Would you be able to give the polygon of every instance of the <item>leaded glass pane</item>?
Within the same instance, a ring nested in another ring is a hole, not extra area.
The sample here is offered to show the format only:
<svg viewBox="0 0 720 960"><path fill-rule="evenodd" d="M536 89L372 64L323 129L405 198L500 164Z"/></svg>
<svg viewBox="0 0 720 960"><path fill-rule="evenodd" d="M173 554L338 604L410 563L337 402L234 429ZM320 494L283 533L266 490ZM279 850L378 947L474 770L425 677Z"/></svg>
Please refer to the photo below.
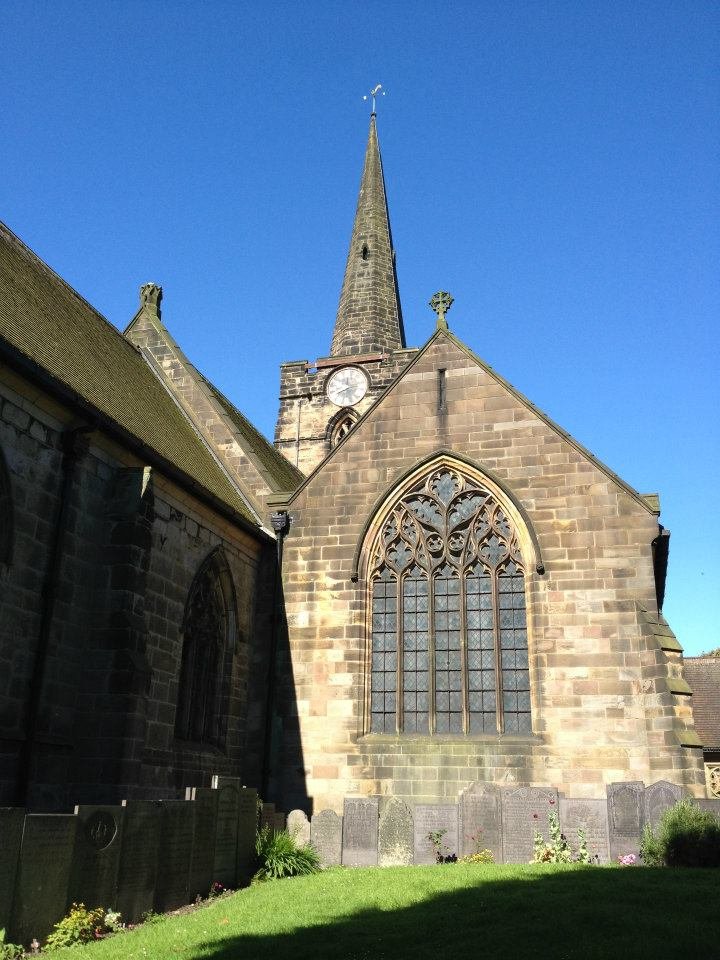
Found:
<svg viewBox="0 0 720 960"><path fill-rule="evenodd" d="M460 580L450 566L445 564L436 577L434 583L436 601L443 598L445 610L436 609L434 618L435 652L436 728L437 732L461 733L463 725L462 684L462 654L460 604Z"/></svg>
<svg viewBox="0 0 720 960"><path fill-rule="evenodd" d="M427 608L428 590L428 581L423 572L415 568L403 580L403 668L402 723L404 732L423 733L429 732L427 656L429 640Z"/></svg>
<svg viewBox="0 0 720 960"><path fill-rule="evenodd" d="M395 732L396 728L397 650L397 621L396 580L386 569L373 585L373 612L371 698L371 724L370 728L372 732Z"/></svg>
<svg viewBox="0 0 720 960"><path fill-rule="evenodd" d="M522 572L513 565L513 573L501 572L498 578L498 604L500 616L500 637L502 672L502 697L504 730L508 733L531 733L531 716L526 623L524 578Z"/></svg>

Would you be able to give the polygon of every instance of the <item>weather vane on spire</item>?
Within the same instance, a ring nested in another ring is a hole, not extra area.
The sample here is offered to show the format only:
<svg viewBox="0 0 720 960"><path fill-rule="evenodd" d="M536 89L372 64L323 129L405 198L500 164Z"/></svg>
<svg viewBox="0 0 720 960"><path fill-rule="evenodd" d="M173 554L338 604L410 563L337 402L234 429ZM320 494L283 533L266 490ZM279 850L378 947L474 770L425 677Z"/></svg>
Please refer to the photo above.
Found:
<svg viewBox="0 0 720 960"><path fill-rule="evenodd" d="M377 84L370 92L369 95L364 95L363 100L367 101L369 96L372 100L372 113L375 114L376 112L376 96L385 96L385 92L383 89L381 84Z"/></svg>

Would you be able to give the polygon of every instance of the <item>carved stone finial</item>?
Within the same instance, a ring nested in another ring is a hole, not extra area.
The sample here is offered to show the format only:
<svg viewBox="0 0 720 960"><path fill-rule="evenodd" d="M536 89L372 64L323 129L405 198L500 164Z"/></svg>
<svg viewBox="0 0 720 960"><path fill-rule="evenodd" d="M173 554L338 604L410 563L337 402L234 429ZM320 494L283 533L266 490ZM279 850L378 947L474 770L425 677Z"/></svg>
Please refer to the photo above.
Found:
<svg viewBox="0 0 720 960"><path fill-rule="evenodd" d="M160 317L160 304L162 299L163 293L162 287L154 283L148 282L140 287L140 303L141 309L146 309Z"/></svg>
<svg viewBox="0 0 720 960"><path fill-rule="evenodd" d="M429 304L432 309L437 315L437 327L443 329L449 329L446 318L446 314L455 300L447 291L439 291L430 299Z"/></svg>

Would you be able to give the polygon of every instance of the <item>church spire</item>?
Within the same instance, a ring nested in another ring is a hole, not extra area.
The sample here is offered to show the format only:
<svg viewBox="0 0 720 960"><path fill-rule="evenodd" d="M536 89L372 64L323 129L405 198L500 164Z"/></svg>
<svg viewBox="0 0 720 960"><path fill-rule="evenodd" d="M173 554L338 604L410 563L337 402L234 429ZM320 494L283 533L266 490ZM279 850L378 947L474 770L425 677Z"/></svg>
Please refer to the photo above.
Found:
<svg viewBox="0 0 720 960"><path fill-rule="evenodd" d="M384 180L376 127L376 114L371 114L370 127L358 202L332 342L331 357L347 357L388 352L406 347L395 269L395 260L388 214Z"/></svg>

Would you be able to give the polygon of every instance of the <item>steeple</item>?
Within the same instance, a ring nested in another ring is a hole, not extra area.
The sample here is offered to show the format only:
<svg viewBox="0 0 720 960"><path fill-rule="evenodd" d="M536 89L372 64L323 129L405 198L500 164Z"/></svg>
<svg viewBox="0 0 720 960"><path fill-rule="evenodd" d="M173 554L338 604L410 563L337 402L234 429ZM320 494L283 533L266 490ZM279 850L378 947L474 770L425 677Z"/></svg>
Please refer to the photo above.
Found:
<svg viewBox="0 0 720 960"><path fill-rule="evenodd" d="M358 202L332 342L331 357L348 357L390 352L405 347L405 342L382 167L376 127L376 114L371 114L370 127Z"/></svg>

